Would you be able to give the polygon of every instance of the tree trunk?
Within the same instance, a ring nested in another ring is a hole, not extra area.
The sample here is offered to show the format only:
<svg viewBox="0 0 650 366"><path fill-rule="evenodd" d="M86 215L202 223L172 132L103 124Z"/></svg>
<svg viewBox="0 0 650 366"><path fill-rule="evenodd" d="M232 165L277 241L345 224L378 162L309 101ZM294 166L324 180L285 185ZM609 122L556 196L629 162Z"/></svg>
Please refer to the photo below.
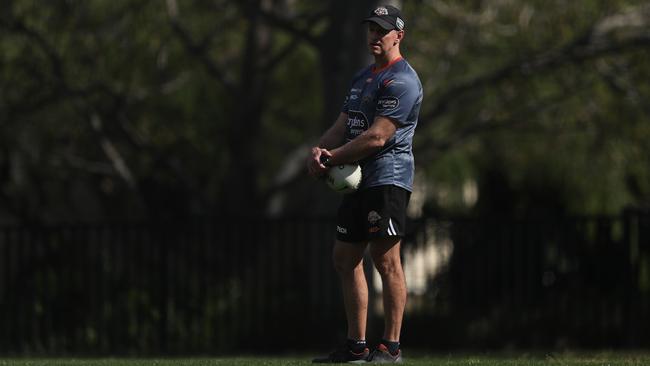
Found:
<svg viewBox="0 0 650 366"><path fill-rule="evenodd" d="M372 62L366 43L366 28L361 22L368 14L371 9L377 4L377 0L364 0L351 2L342 0L330 1L329 14L329 26L320 39L318 51L320 55L322 81L323 79L324 112L322 123L323 131L331 125L338 115L351 80L352 76L362 68Z"/></svg>
<svg viewBox="0 0 650 366"><path fill-rule="evenodd" d="M269 6L267 0L256 0L244 5L244 13L249 23L242 58L243 62L239 86L235 103L235 108L230 115L239 117L232 121L231 132L228 140L230 156L229 160L228 179L222 192L222 207L218 209L237 214L258 214L263 212L266 204L262 200L258 185L259 179L259 171L258 166L263 163L256 154L260 144L260 132L268 81L268 76L263 72L260 60L271 41L269 37L270 33L261 19L261 10Z"/></svg>

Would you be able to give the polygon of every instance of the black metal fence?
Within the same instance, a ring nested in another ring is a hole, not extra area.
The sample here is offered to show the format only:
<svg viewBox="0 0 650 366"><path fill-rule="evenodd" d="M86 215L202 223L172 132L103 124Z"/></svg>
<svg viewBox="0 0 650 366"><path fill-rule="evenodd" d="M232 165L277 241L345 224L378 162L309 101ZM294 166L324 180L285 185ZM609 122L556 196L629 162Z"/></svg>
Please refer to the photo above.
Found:
<svg viewBox="0 0 650 366"><path fill-rule="evenodd" d="M337 280L329 258L334 236L332 220L312 218L270 219L248 218L202 218L164 223L113 223L69 225L0 227L0 353L159 354L293 351L330 346L345 336L345 325ZM552 221L481 219L423 219L412 221L403 248L404 264L411 291L404 325L403 344L435 350L483 347L650 347L650 214L630 211L618 217L575 218ZM381 305L371 271L370 337L381 335Z"/></svg>

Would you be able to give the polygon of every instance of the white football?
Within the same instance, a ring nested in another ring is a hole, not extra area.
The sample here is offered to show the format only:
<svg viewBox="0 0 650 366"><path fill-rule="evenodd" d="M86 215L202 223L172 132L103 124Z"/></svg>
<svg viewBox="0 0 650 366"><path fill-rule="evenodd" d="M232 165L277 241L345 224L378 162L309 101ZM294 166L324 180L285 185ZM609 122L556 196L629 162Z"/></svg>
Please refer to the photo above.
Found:
<svg viewBox="0 0 650 366"><path fill-rule="evenodd" d="M362 175L360 166L356 164L344 164L342 165L332 166L328 171L325 177L327 183L330 188L339 193L351 193L357 190L361 182Z"/></svg>

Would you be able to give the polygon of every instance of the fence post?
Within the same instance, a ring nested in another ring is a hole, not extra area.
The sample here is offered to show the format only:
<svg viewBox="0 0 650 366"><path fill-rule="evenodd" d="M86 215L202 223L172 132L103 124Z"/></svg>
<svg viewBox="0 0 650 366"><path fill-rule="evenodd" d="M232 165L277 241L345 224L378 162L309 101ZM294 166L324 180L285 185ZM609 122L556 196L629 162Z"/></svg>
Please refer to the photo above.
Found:
<svg viewBox="0 0 650 366"><path fill-rule="evenodd" d="M639 317L641 324L645 325L640 330L641 336L639 337L638 346L644 347L648 347L650 343L648 336L650 333L650 268L650 206L638 211L637 218L637 229L639 265L639 269L637 272L636 290L641 294L641 313Z"/></svg>
<svg viewBox="0 0 650 366"><path fill-rule="evenodd" d="M167 232L168 228L163 225L154 230L160 235L160 278L161 282L160 301L160 327L159 325L160 347L161 353L166 354L168 353L168 278L168 262L169 242L168 240L169 236Z"/></svg>

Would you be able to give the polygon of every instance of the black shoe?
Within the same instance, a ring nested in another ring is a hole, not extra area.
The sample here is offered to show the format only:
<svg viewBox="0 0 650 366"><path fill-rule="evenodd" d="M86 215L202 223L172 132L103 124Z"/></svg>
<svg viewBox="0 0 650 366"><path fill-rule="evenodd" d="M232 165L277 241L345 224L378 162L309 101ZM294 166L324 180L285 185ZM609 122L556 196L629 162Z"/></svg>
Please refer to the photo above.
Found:
<svg viewBox="0 0 650 366"><path fill-rule="evenodd" d="M399 349L395 355L390 353L385 345L379 343L379 346L368 356L367 361L373 363L403 363L401 352Z"/></svg>
<svg viewBox="0 0 650 366"><path fill-rule="evenodd" d="M312 360L312 363L365 363L369 355L369 349L365 348L362 352L358 353L353 352L346 347L345 347L332 352L328 356L320 358L316 358Z"/></svg>

